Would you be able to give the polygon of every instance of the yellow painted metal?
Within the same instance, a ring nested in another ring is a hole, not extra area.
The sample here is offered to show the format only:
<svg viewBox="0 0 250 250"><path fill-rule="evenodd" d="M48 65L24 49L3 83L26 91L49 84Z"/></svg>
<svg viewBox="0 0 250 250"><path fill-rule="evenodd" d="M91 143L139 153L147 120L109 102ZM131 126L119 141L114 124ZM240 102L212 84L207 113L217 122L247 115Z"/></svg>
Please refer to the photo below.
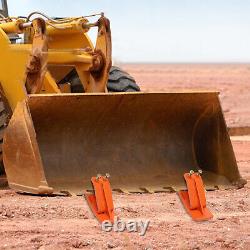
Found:
<svg viewBox="0 0 250 250"><path fill-rule="evenodd" d="M88 22L88 20L82 18L78 19L75 20L73 18L72 21L67 23L59 24L51 24L54 26L52 26L48 22L47 33L49 36L62 35L66 36L74 34L83 34L87 32L89 30L84 28L83 29L83 25Z"/></svg>
<svg viewBox="0 0 250 250"><path fill-rule="evenodd" d="M85 33L88 29L83 28L83 24L87 22L87 19L80 18L64 24L57 24L53 27L47 23L48 48L47 57L48 70L45 76L43 86L41 93L61 93L60 89L56 84L75 67L80 68L81 79L88 85L90 72L88 70L92 67L93 59L91 52L94 50L93 45L87 34ZM13 112L19 102L25 99L27 96L25 85L27 74L26 69L32 49L32 29L27 26L25 29L24 20L22 19L14 19L11 21L0 23L0 49L1 53L0 68L0 81L7 99ZM8 35L10 33L24 33L24 37L30 37L25 44L11 44ZM85 52L86 47L89 52Z"/></svg>
<svg viewBox="0 0 250 250"><path fill-rule="evenodd" d="M52 38L48 40L48 45L51 50L55 49L60 50L65 50L84 49L88 48L93 51L94 49L92 42L89 37L86 33L78 32L73 32L69 35L65 34L65 31L60 30L56 30L56 32L51 32L52 34ZM85 72L82 70L86 70L86 66L82 64L83 65L77 65L77 67L80 67L78 74L80 73L81 77L80 77L83 82L87 83L89 80L89 73L85 71ZM57 75L58 70L60 70L60 76L61 74L65 75L69 72L67 67L63 68L61 67L57 67L53 66L52 68L51 66L51 71L52 75ZM51 29L52 30L51 26L49 29Z"/></svg>
<svg viewBox="0 0 250 250"><path fill-rule="evenodd" d="M48 45L50 49L81 49L89 47L89 48L93 50L95 48L94 47L89 37L86 33L74 33L69 35L65 34L62 30L62 33L59 32L50 37L52 38L50 40L49 38Z"/></svg>
<svg viewBox="0 0 250 250"><path fill-rule="evenodd" d="M98 35L96 42L95 50L101 52L101 54L105 55L105 57L102 70L102 74L97 77L93 74L90 74L89 81L90 84L85 87L85 91L87 92L94 93L98 93L107 92L107 83L109 75L109 73L112 63L112 41L111 36L110 21L104 17L101 17L98 22L99 22ZM77 72L81 71L78 66L77 68ZM81 76L78 72L81 80L82 82Z"/></svg>
<svg viewBox="0 0 250 250"><path fill-rule="evenodd" d="M61 93L61 92L58 86L55 81L51 75L49 71L47 71L45 75L44 83L43 84L42 93Z"/></svg>
<svg viewBox="0 0 250 250"><path fill-rule="evenodd" d="M57 33L53 33L52 37L53 38L48 41L48 45L51 50L56 49L65 50L84 49L88 48L93 51L94 49L92 42L89 37L86 33L72 33L70 36L64 33L64 31L60 32L57 31ZM69 74L69 69L68 65L64 67L53 65L53 67L50 67L51 74L56 77L58 81L60 80L58 76L62 79L61 75L65 76L68 72ZM89 72L85 71L90 67L87 65L81 64L76 67L80 67L80 71L78 73L81 79L84 83L88 84L90 76Z"/></svg>
<svg viewBox="0 0 250 250"><path fill-rule="evenodd" d="M56 50L49 50L48 55L48 64L58 64L56 65L64 64L68 65L73 64L82 63L89 64L86 66L91 67L92 65L93 58L90 54L83 51L77 50L62 50L64 51ZM86 68L86 72L88 69L90 68Z"/></svg>
<svg viewBox="0 0 250 250"><path fill-rule="evenodd" d="M27 97L26 90L24 85L26 78L26 66L28 59L30 51L31 46L21 45L11 45L8 37L4 31L0 28L0 49L1 53L0 68L0 81L7 99L12 110L14 110L18 102L21 101Z"/></svg>
<svg viewBox="0 0 250 250"><path fill-rule="evenodd" d="M17 33L22 33L23 31L21 27L21 25L25 22L24 19L17 19L15 20L14 20L10 22L6 22L0 23L0 29L2 29L6 34Z"/></svg>

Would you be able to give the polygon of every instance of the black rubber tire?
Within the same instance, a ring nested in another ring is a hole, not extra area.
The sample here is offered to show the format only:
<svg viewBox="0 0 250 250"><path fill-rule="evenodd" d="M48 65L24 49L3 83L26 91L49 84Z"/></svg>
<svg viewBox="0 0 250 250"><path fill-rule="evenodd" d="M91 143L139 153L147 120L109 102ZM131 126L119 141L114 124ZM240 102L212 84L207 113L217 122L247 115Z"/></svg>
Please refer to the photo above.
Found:
<svg viewBox="0 0 250 250"><path fill-rule="evenodd" d="M111 92L140 92L140 88L139 87L136 83L135 79L130 75L129 74L118 67L113 66L110 71L109 78L107 85L108 91Z"/></svg>
<svg viewBox="0 0 250 250"><path fill-rule="evenodd" d="M3 101L1 100L1 96L0 99L0 175L4 174L3 158L3 154L2 149L3 139L4 131L6 127L7 118L8 118L4 105Z"/></svg>
<svg viewBox="0 0 250 250"><path fill-rule="evenodd" d="M109 92L139 92L140 90L139 86L136 83L135 79L130 75L126 72L119 68L120 67L113 66L111 68L108 81L107 86ZM84 91L83 87L78 76L76 71L74 70L73 70L58 84L68 82L71 84L71 92L74 93L83 93Z"/></svg>

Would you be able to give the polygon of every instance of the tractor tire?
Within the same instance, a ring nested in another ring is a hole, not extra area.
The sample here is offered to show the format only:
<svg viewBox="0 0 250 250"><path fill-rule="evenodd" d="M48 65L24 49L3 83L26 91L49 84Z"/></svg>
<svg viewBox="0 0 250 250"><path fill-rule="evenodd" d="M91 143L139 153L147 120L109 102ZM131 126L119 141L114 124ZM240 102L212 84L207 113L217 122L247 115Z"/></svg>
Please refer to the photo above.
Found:
<svg viewBox="0 0 250 250"><path fill-rule="evenodd" d="M107 87L109 92L140 92L140 88L139 87L136 83L135 79L130 75L129 74L118 67L113 66L110 71Z"/></svg>
<svg viewBox="0 0 250 250"><path fill-rule="evenodd" d="M5 109L4 104L0 96L0 175L4 174L3 157L2 147L3 141L4 129L5 131L8 116Z"/></svg>
<svg viewBox="0 0 250 250"><path fill-rule="evenodd" d="M136 83L135 79L130 75L129 74L118 67L112 66L110 72L108 82L107 84L108 92L139 92L140 90L139 86ZM63 82L69 82L71 85L71 92L74 93L83 93L84 91L83 87L77 74L75 70L72 70L66 78L64 78Z"/></svg>

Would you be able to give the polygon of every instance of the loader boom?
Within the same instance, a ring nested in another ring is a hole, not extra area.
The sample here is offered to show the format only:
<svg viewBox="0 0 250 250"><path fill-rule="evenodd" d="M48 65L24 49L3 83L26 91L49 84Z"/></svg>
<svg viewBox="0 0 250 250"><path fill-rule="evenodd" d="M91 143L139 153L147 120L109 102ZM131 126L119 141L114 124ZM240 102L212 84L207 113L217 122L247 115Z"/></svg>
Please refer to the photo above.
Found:
<svg viewBox="0 0 250 250"><path fill-rule="evenodd" d="M59 87L57 83L71 71L76 70L83 86L85 92L107 92L106 86L111 65L111 36L109 20L102 15L96 23L89 23L87 19L83 17L64 19L60 21L46 21L41 18L36 18L32 21L19 18L16 19L0 20L0 49L2 53L0 63L0 82L7 100L9 101L9 106L14 110L18 102L26 98L28 94L51 93L57 93L59 94L63 92ZM95 49L86 33L94 26L98 26L98 34ZM11 44L8 35L13 33L22 34L25 38L23 43L17 44Z"/></svg>

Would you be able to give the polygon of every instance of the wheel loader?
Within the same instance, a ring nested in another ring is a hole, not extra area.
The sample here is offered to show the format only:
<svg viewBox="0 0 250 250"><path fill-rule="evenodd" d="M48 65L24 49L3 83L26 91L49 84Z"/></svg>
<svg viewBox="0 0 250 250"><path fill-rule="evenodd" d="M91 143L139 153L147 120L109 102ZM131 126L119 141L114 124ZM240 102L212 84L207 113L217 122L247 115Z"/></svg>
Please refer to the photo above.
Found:
<svg viewBox="0 0 250 250"><path fill-rule="evenodd" d="M7 2L2 1L6 11L1 11L0 28L0 78L2 110L1 133L3 133L2 150L4 167L10 188L20 192L38 194L65 194L69 193L80 194L85 190L91 189L90 178L99 174L108 173L112 176L112 189L123 192L166 192L179 190L185 187L183 175L191 169L202 170L207 189L242 187L245 182L240 176L232 146L223 115L217 91L189 90L155 93L142 93L132 76L116 67L112 67L112 52L110 23L103 13L96 15L96 22L88 21L92 16L53 18L35 11L26 17L7 17ZM88 31L96 27L98 29L95 47L88 36Z"/></svg>

